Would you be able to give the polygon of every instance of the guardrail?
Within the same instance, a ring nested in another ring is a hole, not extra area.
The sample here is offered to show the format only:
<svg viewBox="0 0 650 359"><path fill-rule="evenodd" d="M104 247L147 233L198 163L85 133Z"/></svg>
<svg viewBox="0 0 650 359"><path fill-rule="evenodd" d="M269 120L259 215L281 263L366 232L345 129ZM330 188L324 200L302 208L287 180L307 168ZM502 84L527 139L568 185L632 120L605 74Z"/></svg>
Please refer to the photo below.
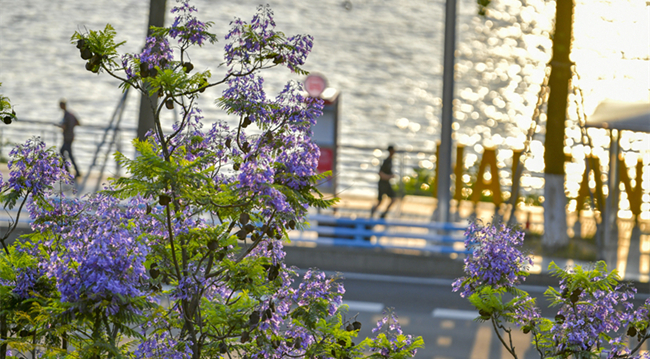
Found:
<svg viewBox="0 0 650 359"><path fill-rule="evenodd" d="M130 144L136 133L136 129L132 127L109 127L84 124L75 128L75 138L73 149L75 160L82 171L86 172L97 155L99 144L104 151L114 144L113 149L119 151L126 150L132 153ZM10 151L16 146L35 136L39 136L48 146L60 146L62 142L61 130L55 126L57 122L23 119L18 119L8 126L4 125L0 126L0 155L6 159ZM105 160L108 166L118 169L111 155L103 159L101 155L97 165L102 165ZM103 141L106 131L115 131L115 139L113 144L108 141ZM122 136L122 132L126 132L127 136Z"/></svg>
<svg viewBox="0 0 650 359"><path fill-rule="evenodd" d="M463 234L468 226L456 223L419 222L396 220L337 217L325 215L311 215L308 219L309 227L302 230L293 232L289 237L292 242L318 245L375 248L415 250L432 253L457 254L466 254L470 253L464 247L464 239Z"/></svg>

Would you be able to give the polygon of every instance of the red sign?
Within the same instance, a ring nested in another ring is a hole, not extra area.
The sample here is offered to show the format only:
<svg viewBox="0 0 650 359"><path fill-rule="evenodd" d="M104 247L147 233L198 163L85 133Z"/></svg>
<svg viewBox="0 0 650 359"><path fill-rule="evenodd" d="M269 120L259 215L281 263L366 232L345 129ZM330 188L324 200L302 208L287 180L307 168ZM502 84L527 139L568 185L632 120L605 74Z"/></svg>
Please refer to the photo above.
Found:
<svg viewBox="0 0 650 359"><path fill-rule="evenodd" d="M306 77L304 85L306 90L311 97L319 97L322 93L327 87L327 80L321 75L315 74L311 74Z"/></svg>
<svg viewBox="0 0 650 359"><path fill-rule="evenodd" d="M320 147L320 155L317 170L320 173L327 171L333 171L333 165L334 157L332 148L326 148Z"/></svg>

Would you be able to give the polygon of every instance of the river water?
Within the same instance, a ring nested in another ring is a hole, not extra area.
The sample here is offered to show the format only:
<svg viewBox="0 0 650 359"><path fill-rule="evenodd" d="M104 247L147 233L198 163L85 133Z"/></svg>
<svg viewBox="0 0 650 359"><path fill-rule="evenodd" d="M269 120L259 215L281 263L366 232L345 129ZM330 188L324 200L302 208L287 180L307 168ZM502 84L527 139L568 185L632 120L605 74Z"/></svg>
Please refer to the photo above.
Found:
<svg viewBox="0 0 650 359"><path fill-rule="evenodd" d="M331 86L341 92L340 145L383 147L390 143L406 150L433 151L439 136L443 68L444 0L324 0L314 1L270 0L278 29L289 35L298 33L314 35L314 48L305 69L323 74ZM74 31L99 30L109 23L117 30L119 40L127 40L121 51L138 52L144 42L149 2L145 0L0 0L0 92L10 98L21 119L59 121L58 99L65 97L83 123L101 125L106 123L120 96L116 80L86 72L76 49L69 40ZM468 147L466 165L472 166L486 146L499 148L499 161L509 167L510 150L522 147L551 49L550 33L553 25L555 2L539 0L494 0L486 18L478 17L475 0L458 0L458 32L454 138ZM584 110L589 115L603 99L633 101L650 100L649 29L650 8L644 0L576 0L573 59L581 76L580 86L585 94ZM214 21L213 30L222 40L190 53L195 68L216 70L223 58L223 39L234 16L249 21L260 1L249 0L229 1L195 0L200 20ZM209 89L201 104L208 121L227 118L213 104L221 89ZM526 164L527 170L538 173L543 170L542 154L543 125L532 146L533 154ZM286 71L273 70L266 75L268 94L275 92L289 79L304 80ZM650 147L647 136L632 136L628 147L650 164ZM571 177L580 180L584 166L580 160L581 147L566 150L579 154L576 163L567 167ZM137 101L131 100L125 114L126 127L136 127ZM574 117L568 124L569 144L579 141ZM541 188L542 182L531 177L525 188ZM607 163L606 150L600 147L595 152ZM606 144L606 137L595 133L597 143ZM569 191L577 192L577 183L570 183ZM175 0L168 0L168 9L175 5ZM423 166L434 166L425 160ZM166 24L174 20L168 15Z"/></svg>

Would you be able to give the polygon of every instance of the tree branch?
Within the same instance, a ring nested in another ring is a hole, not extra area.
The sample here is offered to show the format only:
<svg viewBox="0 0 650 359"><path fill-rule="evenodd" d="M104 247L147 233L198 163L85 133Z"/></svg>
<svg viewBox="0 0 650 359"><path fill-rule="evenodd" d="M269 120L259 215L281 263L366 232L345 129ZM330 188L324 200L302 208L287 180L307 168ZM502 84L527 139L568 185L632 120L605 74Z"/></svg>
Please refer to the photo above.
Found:
<svg viewBox="0 0 650 359"><path fill-rule="evenodd" d="M494 330L497 335L498 338L503 345L510 354L516 359L519 359L514 351L514 348L510 348L505 342L502 337L497 326L494 316L491 316L491 321L493 325Z"/></svg>

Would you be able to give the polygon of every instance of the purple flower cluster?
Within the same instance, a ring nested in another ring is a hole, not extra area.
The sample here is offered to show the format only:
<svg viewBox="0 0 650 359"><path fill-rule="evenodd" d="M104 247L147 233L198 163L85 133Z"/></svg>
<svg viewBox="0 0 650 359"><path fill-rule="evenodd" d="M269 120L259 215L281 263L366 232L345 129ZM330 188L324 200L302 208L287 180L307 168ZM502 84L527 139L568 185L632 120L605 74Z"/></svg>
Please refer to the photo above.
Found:
<svg viewBox="0 0 650 359"><path fill-rule="evenodd" d="M602 345L604 336L615 333L631 319L633 306L631 302L634 298L635 289L619 286L611 290L594 290L577 288L570 292L570 283L563 279L560 283L560 289L564 292L568 291L564 299L564 303L558 311L555 323L550 330L550 334L557 344L555 351L560 352L566 349L589 351L597 346ZM605 278L594 278L593 283Z"/></svg>
<svg viewBox="0 0 650 359"><path fill-rule="evenodd" d="M9 163L10 177L7 183L2 183L4 188L20 193L30 192L33 195L40 195L53 188L54 184L60 181L67 183L72 183L72 177L65 169L63 161L61 157L51 149L45 149L45 143L38 138L32 138L25 143L14 148L10 153L11 159Z"/></svg>
<svg viewBox="0 0 650 359"><path fill-rule="evenodd" d="M298 288L292 295L292 299L295 304L299 306L309 306L315 304L312 302L324 300L328 302L327 307L327 312L329 316L334 315L342 303L342 297L345 292L343 285L336 282L336 278L327 278L324 272L315 272L309 269L303 277L303 279Z"/></svg>
<svg viewBox="0 0 650 359"><path fill-rule="evenodd" d="M232 28L225 38L229 41L225 47L225 60L231 71L235 65L242 65L244 70L251 66L258 65L258 62L264 60L271 61L275 64L283 64L293 71L299 71L299 65L303 65L307 56L311 51L313 44L313 38L308 35L297 35L285 40L283 33L275 31L275 23L271 9L268 5L258 7L258 12L249 24L237 18L231 22ZM264 48L267 52L263 58L258 58L259 54Z"/></svg>
<svg viewBox="0 0 650 359"><path fill-rule="evenodd" d="M304 90L302 84L290 80L276 98L274 103L277 116L284 118L299 132L308 133L311 127L316 124L316 119L321 116L324 102L322 99L302 95Z"/></svg>
<svg viewBox="0 0 650 359"><path fill-rule="evenodd" d="M535 299L527 295L518 296L517 299L513 304L512 312L510 314L510 320L521 328L526 326L533 325L537 324L541 317L541 312L539 308L535 305Z"/></svg>
<svg viewBox="0 0 650 359"><path fill-rule="evenodd" d="M304 355L307 348L319 340L319 333L313 318L321 318L334 315L342 304L342 297L345 291L342 284L337 282L337 278L329 278L323 273L310 270L306 272L297 288L292 285L292 273L281 263L282 288L270 299L275 303L275 312L270 320L260 325L260 335L281 335L286 338L293 338L291 343L284 342L278 349L269 348L256 357L265 358L282 358L288 356L300 357ZM296 321L291 318L302 318ZM262 309L269 308L266 304ZM284 333L280 334L283 329Z"/></svg>
<svg viewBox="0 0 650 359"><path fill-rule="evenodd" d="M173 52L166 38L151 36L152 37L147 37L145 46L142 52L137 57L141 64L147 64L147 68L151 69L157 66L158 67L162 68L166 67L166 64L173 60Z"/></svg>
<svg viewBox="0 0 650 359"><path fill-rule="evenodd" d="M382 318L377 322L375 327L371 331L378 334L378 340L373 340L369 348L371 352L375 352L379 354L384 358L390 358L392 353L398 353L406 349L413 344L415 340L412 335L404 335L398 320L397 316L393 311L391 307L390 309L384 310ZM415 356L417 353L417 349L414 349L410 351L410 356ZM383 340L382 336L388 341Z"/></svg>
<svg viewBox="0 0 650 359"><path fill-rule="evenodd" d="M16 268L16 278L15 287L12 292L17 295L21 299L26 299L34 296L36 284L39 279L45 274L43 271L38 268L32 267L28 267L24 268Z"/></svg>
<svg viewBox="0 0 650 359"><path fill-rule="evenodd" d="M133 67L133 62L134 56L130 54L124 54L121 59L122 67L122 68L125 72L128 81L136 77L136 72Z"/></svg>
<svg viewBox="0 0 650 359"><path fill-rule="evenodd" d="M173 8L171 12L177 14L171 27L169 33L169 37L176 39L181 43L185 45L190 44L202 46L207 41L214 42L214 37L206 31L210 28L210 23L205 23L198 20L193 14L198 11L195 7L190 5L188 0L180 0L181 5Z"/></svg>
<svg viewBox="0 0 650 359"><path fill-rule="evenodd" d="M30 225L33 231L46 232L51 231L60 234L66 234L75 228L77 216L85 209L86 205L80 198L66 198L63 194L59 194L56 198L48 197L48 202L49 206L44 207L39 203L35 201L27 201L27 207L31 221Z"/></svg>
<svg viewBox="0 0 650 359"><path fill-rule="evenodd" d="M650 352L646 351L643 351L637 354L632 354L627 344L627 338L624 336L620 336L610 340L611 348L607 355L607 359L616 359L620 358L633 359L650 359Z"/></svg>
<svg viewBox="0 0 650 359"><path fill-rule="evenodd" d="M175 339L167 332L166 332L152 334L145 340L139 344L134 354L136 359L147 359L151 358L162 359L191 359L193 352L187 342L180 342Z"/></svg>
<svg viewBox="0 0 650 359"><path fill-rule="evenodd" d="M297 35L287 39L288 47L288 51L282 53L283 58L286 62L288 68L295 72L299 69L298 65L304 65L308 53L310 53L313 46L313 37L309 35Z"/></svg>
<svg viewBox="0 0 650 359"><path fill-rule="evenodd" d="M315 174L320 150L311 140L310 127L322 113L322 100L305 97L300 93L302 88L299 84L291 82L285 88L273 101L268 101L263 90L263 79L254 75L230 78L228 88L224 91L222 103L226 111L236 114L246 121L257 124L258 128L269 131L257 137L247 135L240 129L239 138L228 132L219 136L219 143L223 144L224 138L232 144L230 154L221 152L233 158L239 158L239 172L236 177L240 188L247 193L257 193L262 200L263 206L270 207L277 211L287 213L291 212L293 207L287 201L286 195L275 185L283 185L295 190L300 190L309 184L309 178ZM218 138L213 130L207 138ZM283 130L270 132L273 129Z"/></svg>
<svg viewBox="0 0 650 359"><path fill-rule="evenodd" d="M382 318L377 322L375 327L371 330L374 334L381 331L387 327L388 331L395 331L399 335L403 334L401 327L399 323L397 315L391 310L388 311L384 310Z"/></svg>
<svg viewBox="0 0 650 359"><path fill-rule="evenodd" d="M145 258L149 251L149 246L137 239L142 233L138 227L133 225L134 220L140 219L141 210L121 209L116 199L105 195L98 195L88 199L85 211L78 214L74 223L68 231L63 233L60 248L52 254L49 271L56 279L62 302L96 304L107 301L106 314L115 314L121 307L128 306L128 299L144 295L140 282L148 278L144 264ZM137 206L137 199L130 204Z"/></svg>
<svg viewBox="0 0 650 359"><path fill-rule="evenodd" d="M254 17L255 27L249 25L244 21L238 18L234 19L230 24L232 28L224 38L231 41L225 47L225 57L226 63L229 67L238 64L250 63L254 55L259 52L262 47L268 44L274 35L275 23L272 18L273 14L269 7L264 7L260 6L258 9L258 14ZM260 21L260 17L264 17L267 21Z"/></svg>
<svg viewBox="0 0 650 359"><path fill-rule="evenodd" d="M228 80L227 88L223 92L223 102L227 104L227 112L242 116L253 116L249 119L253 122L258 121L263 121L269 114L265 105L267 101L263 87L264 79L254 74L249 75L233 77Z"/></svg>
<svg viewBox="0 0 650 359"><path fill-rule="evenodd" d="M519 249L523 243L524 233L507 227L506 224L482 226L478 221L470 224L466 234L465 247L472 251L465 260L465 277L457 279L453 284L453 291L461 290L461 297L469 297L477 288L484 285L492 286L496 289L503 287L510 288L515 286L525 280L528 267L532 265L532 259L522 253Z"/></svg>
<svg viewBox="0 0 650 359"><path fill-rule="evenodd" d="M38 246L33 246L29 244L24 245L18 242L15 247L15 251L8 257L3 258L3 260L8 259L13 262L11 265L13 273L6 277L0 279L0 285L10 287L13 294L18 300L24 300L41 296L46 297L50 294L52 287L50 280L47 276L43 263L39 263L37 259L40 258ZM4 272L5 276L10 272Z"/></svg>

